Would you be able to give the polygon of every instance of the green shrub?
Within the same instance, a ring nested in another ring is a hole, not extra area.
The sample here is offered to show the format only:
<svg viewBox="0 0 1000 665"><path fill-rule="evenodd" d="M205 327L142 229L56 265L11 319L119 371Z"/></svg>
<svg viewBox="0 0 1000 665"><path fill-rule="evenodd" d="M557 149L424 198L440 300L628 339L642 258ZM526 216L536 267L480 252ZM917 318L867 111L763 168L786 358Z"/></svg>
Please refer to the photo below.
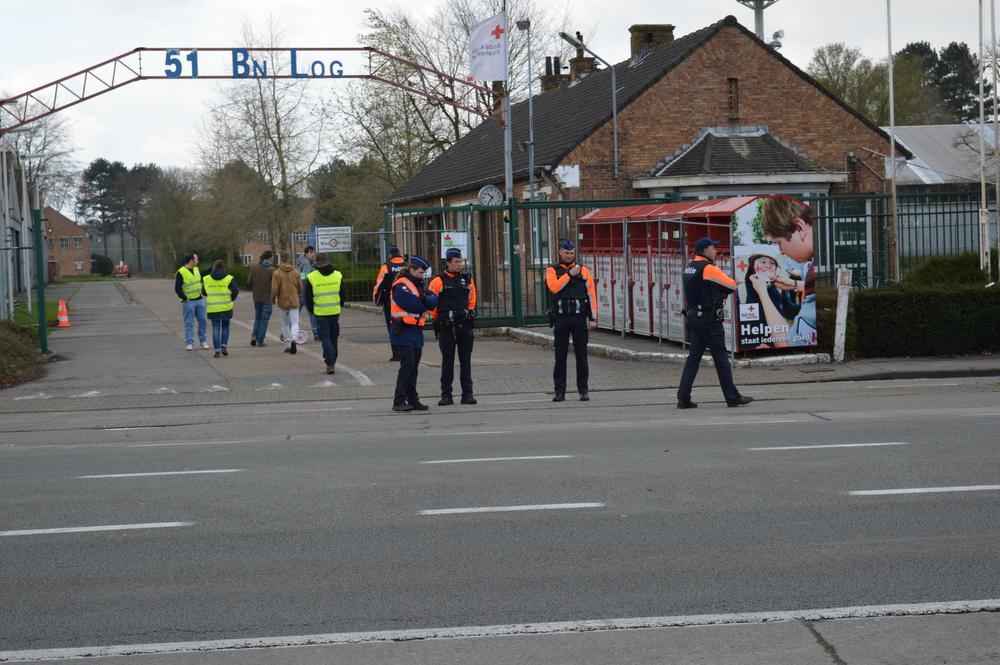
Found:
<svg viewBox="0 0 1000 665"><path fill-rule="evenodd" d="M906 272L904 281L905 285L914 286L937 287L954 284L973 284L984 285L986 281L984 273L979 269L979 255L974 253L961 254L963 255L933 257L925 260L916 267ZM996 273L995 252L992 256L995 276Z"/></svg>
<svg viewBox="0 0 1000 665"><path fill-rule="evenodd" d="M114 269L114 263L112 259L106 256L96 254L92 254L91 259L91 273L107 276L111 275Z"/></svg>
<svg viewBox="0 0 1000 665"><path fill-rule="evenodd" d="M859 350L862 355L870 357L903 356L937 356L969 354L1000 351L1000 287L986 288L980 286L952 285L947 288L921 286L910 283L906 285L856 293L854 306Z"/></svg>

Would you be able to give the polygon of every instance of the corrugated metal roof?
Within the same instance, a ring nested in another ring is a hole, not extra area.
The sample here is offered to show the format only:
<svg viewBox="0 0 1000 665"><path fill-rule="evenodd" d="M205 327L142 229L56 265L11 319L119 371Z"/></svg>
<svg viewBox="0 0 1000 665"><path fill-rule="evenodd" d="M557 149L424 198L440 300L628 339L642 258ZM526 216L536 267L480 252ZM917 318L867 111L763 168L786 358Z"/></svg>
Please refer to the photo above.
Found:
<svg viewBox="0 0 1000 665"><path fill-rule="evenodd" d="M948 125L896 126L896 142L914 154L914 158L906 162L905 166L897 165L897 184L904 186L963 184L980 181L980 169L978 125L964 124L946 124ZM984 137L987 152L992 152L994 140L992 127L987 125ZM888 173L890 165L887 158L886 163Z"/></svg>

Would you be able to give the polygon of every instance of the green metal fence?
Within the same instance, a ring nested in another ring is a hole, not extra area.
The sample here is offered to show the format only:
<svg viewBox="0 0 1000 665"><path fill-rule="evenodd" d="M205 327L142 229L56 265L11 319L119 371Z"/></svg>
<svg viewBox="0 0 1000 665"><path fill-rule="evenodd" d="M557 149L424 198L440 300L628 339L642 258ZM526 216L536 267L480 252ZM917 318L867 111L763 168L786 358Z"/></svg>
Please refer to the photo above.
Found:
<svg viewBox="0 0 1000 665"><path fill-rule="evenodd" d="M378 262L369 250L369 271L376 271L388 245L397 244L404 253L424 256L438 271L443 251L452 243L462 247L477 286L482 325L519 325L543 322L550 301L544 283L544 269L553 262L559 238L578 238L576 219L593 210L606 207L668 202L663 199L628 199L600 201L517 202L511 214L506 207L462 206L385 209L384 232L377 236L383 244ZM833 285L838 267L851 268L856 288L873 288L892 282L894 257L890 243L891 199L889 195L825 196L803 198L813 209L817 281L821 285ZM900 194L897 201L899 266L901 278L929 257L979 251L979 202L969 194Z"/></svg>

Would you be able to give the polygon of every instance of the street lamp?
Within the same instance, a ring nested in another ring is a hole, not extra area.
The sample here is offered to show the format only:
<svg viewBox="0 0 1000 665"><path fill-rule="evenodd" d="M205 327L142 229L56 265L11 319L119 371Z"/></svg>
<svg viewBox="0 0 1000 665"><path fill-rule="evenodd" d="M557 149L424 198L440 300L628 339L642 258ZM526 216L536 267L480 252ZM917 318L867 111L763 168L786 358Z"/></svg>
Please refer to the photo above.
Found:
<svg viewBox="0 0 1000 665"><path fill-rule="evenodd" d="M588 53L611 71L612 96L613 149L614 153L614 176L618 178L619 168L618 132L617 117L617 89L615 68L609 63L591 50L583 43L582 37L578 31L576 39L564 32L559 33L561 38L575 48Z"/></svg>
<svg viewBox="0 0 1000 665"><path fill-rule="evenodd" d="M533 118L533 78L534 76L532 64L531 37L531 27L530 20L526 19L515 22L518 29L527 33L528 71L528 103L529 125L529 137L528 141L529 149L529 201L534 202L535 198L535 176L534 153Z"/></svg>

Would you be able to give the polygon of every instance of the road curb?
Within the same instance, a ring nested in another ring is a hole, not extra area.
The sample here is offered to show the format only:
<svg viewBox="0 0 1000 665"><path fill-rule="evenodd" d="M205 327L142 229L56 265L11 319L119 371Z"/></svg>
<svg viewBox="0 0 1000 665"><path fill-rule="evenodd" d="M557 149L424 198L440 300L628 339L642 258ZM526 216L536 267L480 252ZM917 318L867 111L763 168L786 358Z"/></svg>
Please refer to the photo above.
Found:
<svg viewBox="0 0 1000 665"><path fill-rule="evenodd" d="M598 343L588 343L588 354L619 360L673 364L684 364L688 357L686 353L666 352L650 352L640 351ZM812 354L788 355L749 359L734 359L733 366L743 368L754 368L809 365L831 363L830 354ZM481 334L506 336L518 341L552 348L554 341L552 334L524 328L501 327L483 330ZM701 364L709 366L714 365L710 357L705 357Z"/></svg>

